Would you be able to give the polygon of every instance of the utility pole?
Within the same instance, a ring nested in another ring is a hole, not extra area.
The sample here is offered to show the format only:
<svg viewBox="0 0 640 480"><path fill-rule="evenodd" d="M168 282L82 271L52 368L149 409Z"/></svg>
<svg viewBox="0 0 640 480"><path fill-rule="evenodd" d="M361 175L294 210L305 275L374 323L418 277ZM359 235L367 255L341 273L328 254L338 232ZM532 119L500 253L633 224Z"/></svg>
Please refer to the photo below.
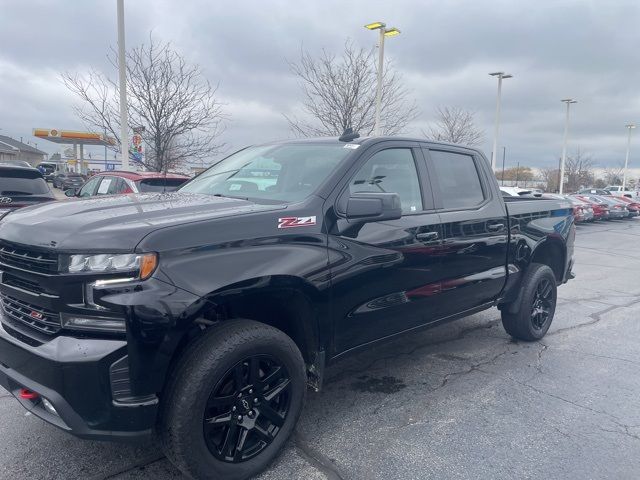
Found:
<svg viewBox="0 0 640 480"><path fill-rule="evenodd" d="M630 150L631 134L632 130L636 128L635 124L627 124L626 127L628 130L628 137L626 153L624 168L623 175L622 189L626 191L626 183L628 163L630 154Z"/></svg>
<svg viewBox="0 0 640 480"><path fill-rule="evenodd" d="M507 147L503 146L503 150L502 167L502 184L504 187L504 180L505 166L506 148Z"/></svg>
<svg viewBox="0 0 640 480"><path fill-rule="evenodd" d="M126 171L130 170L129 165L129 154L128 124L127 111L128 113L127 101L126 78L126 66L124 12L124 0L117 0L118 47L118 63L119 73L120 107L121 139L121 153L122 169Z"/></svg>
<svg viewBox="0 0 640 480"><path fill-rule="evenodd" d="M561 100L562 102L566 103L566 112L565 125L562 154L560 169L560 173L559 194L563 194L564 175L565 169L566 158L569 126L569 119L570 105L577 102L576 100L569 98Z"/></svg>
<svg viewBox="0 0 640 480"><path fill-rule="evenodd" d="M497 155L499 132L500 117L501 111L501 100L502 80L505 79L512 78L513 75L502 72L496 72L488 74L498 78L498 84L497 101L496 108L495 129L494 134L492 155L491 162L491 168L495 173L497 161L496 159Z"/></svg>

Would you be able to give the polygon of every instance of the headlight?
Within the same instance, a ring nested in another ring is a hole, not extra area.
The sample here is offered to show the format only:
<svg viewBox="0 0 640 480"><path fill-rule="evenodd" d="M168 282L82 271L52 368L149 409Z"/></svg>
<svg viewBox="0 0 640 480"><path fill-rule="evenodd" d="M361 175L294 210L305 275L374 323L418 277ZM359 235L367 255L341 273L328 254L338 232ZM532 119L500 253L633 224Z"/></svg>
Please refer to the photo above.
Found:
<svg viewBox="0 0 640 480"><path fill-rule="evenodd" d="M68 273L134 273L137 279L145 280L151 276L157 266L157 254L153 253L147 253L145 254L101 254L93 255L77 254L69 256L69 261L67 269Z"/></svg>

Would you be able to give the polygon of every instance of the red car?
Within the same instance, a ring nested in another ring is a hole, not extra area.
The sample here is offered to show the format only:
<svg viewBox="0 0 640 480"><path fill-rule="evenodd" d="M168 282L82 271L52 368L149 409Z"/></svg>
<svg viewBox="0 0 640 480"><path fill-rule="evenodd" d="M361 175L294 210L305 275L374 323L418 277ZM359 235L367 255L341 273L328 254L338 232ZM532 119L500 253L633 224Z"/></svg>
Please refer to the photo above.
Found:
<svg viewBox="0 0 640 480"><path fill-rule="evenodd" d="M179 174L167 174L156 172L140 172L110 171L99 173L91 177L83 186L78 189L73 188L65 191L65 195L70 197L74 196L79 197L87 197L99 195L110 195L136 193L167 192L175 190L191 177Z"/></svg>
<svg viewBox="0 0 640 480"><path fill-rule="evenodd" d="M582 201L587 203L592 207L594 216L594 220L604 220L610 218L610 213L609 208L603 204L599 204L590 200L588 196L576 194L577 195L571 195Z"/></svg>

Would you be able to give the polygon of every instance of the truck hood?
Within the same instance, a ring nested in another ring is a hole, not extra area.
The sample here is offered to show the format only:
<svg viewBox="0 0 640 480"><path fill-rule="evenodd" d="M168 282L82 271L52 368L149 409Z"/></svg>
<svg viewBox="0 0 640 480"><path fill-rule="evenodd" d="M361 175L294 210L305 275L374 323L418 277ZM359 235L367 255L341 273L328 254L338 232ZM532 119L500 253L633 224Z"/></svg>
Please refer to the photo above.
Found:
<svg viewBox="0 0 640 480"><path fill-rule="evenodd" d="M136 194L99 197L90 199L62 201L21 209L0 220L0 240L54 249L83 252L104 251L132 251L146 235L160 228L242 214L283 209L284 205L263 205L240 199L188 193L173 192L169 193Z"/></svg>

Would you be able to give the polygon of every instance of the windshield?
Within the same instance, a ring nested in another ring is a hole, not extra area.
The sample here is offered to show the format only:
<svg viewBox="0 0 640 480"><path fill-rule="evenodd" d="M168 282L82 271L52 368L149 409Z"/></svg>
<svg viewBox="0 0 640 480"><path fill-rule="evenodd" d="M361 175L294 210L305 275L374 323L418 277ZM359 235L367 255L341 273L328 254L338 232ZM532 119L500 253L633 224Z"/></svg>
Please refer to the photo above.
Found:
<svg viewBox="0 0 640 480"><path fill-rule="evenodd" d="M185 183L187 179L158 178L154 178L152 179L145 179L138 182L138 187L139 191L143 193L154 192L168 192L176 190L180 186Z"/></svg>
<svg viewBox="0 0 640 480"><path fill-rule="evenodd" d="M39 172L28 170L23 171L13 170L0 171L0 195L20 195L45 194L49 192L49 188Z"/></svg>
<svg viewBox="0 0 640 480"><path fill-rule="evenodd" d="M182 187L179 191L186 192L248 198L254 200L260 200L286 202L295 202L300 201L311 195L341 161L353 151L344 144L285 144L285 145L249 147L230 156L216 164Z"/></svg>

